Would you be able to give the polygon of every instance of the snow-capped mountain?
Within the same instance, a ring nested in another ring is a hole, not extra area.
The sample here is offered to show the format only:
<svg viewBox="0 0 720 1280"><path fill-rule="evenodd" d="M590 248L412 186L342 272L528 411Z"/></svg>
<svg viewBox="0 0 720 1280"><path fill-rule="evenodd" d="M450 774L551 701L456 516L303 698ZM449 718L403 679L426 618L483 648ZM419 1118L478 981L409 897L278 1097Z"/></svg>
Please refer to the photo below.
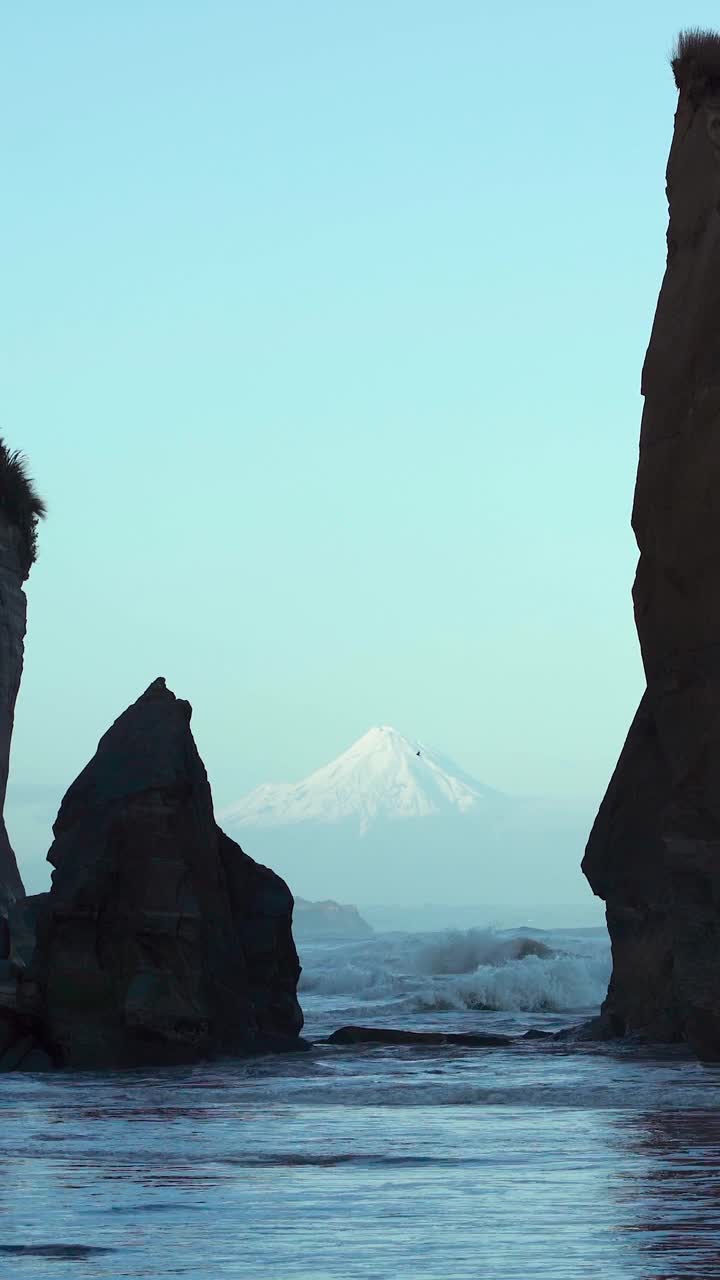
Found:
<svg viewBox="0 0 720 1280"><path fill-rule="evenodd" d="M297 783L263 784L220 815L229 828L285 826L308 822L335 823L351 819L363 834L375 822L428 817L432 815L463 815L475 810L484 813L504 800L501 794L466 775L458 766L419 743L411 741L390 726L373 727L336 759Z"/></svg>
<svg viewBox="0 0 720 1280"><path fill-rule="evenodd" d="M286 879L294 892L308 898L374 903L552 902L582 900L590 894L578 868L589 824L522 798L509 796L478 781L440 753L406 737L387 725L370 729L344 753L297 783L263 784L219 814L222 825L252 857L268 862Z"/></svg>

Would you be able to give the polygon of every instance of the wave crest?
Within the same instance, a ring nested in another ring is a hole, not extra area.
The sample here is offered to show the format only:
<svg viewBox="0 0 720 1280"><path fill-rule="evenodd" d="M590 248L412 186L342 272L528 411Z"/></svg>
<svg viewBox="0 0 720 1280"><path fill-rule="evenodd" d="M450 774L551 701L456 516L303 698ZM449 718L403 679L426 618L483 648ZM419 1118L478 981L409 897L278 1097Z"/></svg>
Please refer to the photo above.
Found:
<svg viewBox="0 0 720 1280"><path fill-rule="evenodd" d="M434 975L474 973L481 965L495 966L528 956L551 957L556 953L546 944L530 936L502 938L491 930L470 929L466 931L456 930L448 931L431 938L418 947L414 960L417 972Z"/></svg>

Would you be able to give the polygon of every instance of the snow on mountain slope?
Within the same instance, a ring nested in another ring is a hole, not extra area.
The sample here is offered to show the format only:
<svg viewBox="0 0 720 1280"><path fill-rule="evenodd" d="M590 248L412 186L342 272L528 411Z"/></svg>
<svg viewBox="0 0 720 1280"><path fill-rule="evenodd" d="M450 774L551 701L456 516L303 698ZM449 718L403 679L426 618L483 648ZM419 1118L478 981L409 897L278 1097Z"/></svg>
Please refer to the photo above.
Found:
<svg viewBox="0 0 720 1280"><path fill-rule="evenodd" d="M530 799L506 795L479 782L443 756L387 726L373 728L336 759L299 782L262 785L220 814L221 824L251 856L270 865L285 878L294 893L310 900L325 899L357 903L446 904L527 902L532 904L584 901L590 894L579 867L590 821Z"/></svg>
<svg viewBox="0 0 720 1280"><path fill-rule="evenodd" d="M263 784L223 812L221 818L230 828L287 826L302 823L335 823L351 820L363 834L377 821L392 821L433 816L484 815L508 803L506 797L472 778L448 760L418 743L412 742L390 726L373 727L335 760L317 770L298 783Z"/></svg>

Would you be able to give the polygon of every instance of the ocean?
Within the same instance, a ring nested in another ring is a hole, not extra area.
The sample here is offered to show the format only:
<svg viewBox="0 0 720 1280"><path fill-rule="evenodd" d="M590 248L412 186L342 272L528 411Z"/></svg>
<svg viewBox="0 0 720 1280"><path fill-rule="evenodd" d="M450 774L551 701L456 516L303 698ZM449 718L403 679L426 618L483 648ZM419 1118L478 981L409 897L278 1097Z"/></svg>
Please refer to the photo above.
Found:
<svg viewBox="0 0 720 1280"><path fill-rule="evenodd" d="M647 1050L529 1040L503 1049L316 1046L306 1053L133 1073L0 1076L0 1276L12 1280L148 1277L266 1277L270 1280L528 1280L532 1279L666 1280L720 1275L720 1072L697 1064L682 1048ZM608 940L602 930L521 930L380 934L360 942L304 944L301 994L308 1038L321 1038L342 1024L522 1033L530 1028L556 1029L592 1016L603 997L610 968Z"/></svg>

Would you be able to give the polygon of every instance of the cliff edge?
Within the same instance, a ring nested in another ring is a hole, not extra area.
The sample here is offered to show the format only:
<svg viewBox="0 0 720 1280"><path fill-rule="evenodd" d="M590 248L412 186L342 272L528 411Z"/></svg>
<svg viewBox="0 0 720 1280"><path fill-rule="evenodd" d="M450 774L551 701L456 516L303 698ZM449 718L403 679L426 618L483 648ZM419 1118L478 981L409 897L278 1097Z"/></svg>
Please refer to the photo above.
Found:
<svg viewBox="0 0 720 1280"><path fill-rule="evenodd" d="M22 673L26 624L26 597L23 588L36 554L36 532L38 520L45 514L45 507L28 476L22 454L10 451L0 437L0 917L6 916L11 905L24 896L24 889L6 829L3 814L7 785L15 706Z"/></svg>
<svg viewBox="0 0 720 1280"><path fill-rule="evenodd" d="M644 406L632 522L640 554L633 592L635 617L648 684L587 844L582 867L595 893L605 899L613 953L613 973L602 1017L607 1032L618 1035L634 1033L659 1041L687 1040L704 1059L720 1058L720 35L694 30L679 36L672 65L680 95L666 176L669 213L667 264L642 375Z"/></svg>

